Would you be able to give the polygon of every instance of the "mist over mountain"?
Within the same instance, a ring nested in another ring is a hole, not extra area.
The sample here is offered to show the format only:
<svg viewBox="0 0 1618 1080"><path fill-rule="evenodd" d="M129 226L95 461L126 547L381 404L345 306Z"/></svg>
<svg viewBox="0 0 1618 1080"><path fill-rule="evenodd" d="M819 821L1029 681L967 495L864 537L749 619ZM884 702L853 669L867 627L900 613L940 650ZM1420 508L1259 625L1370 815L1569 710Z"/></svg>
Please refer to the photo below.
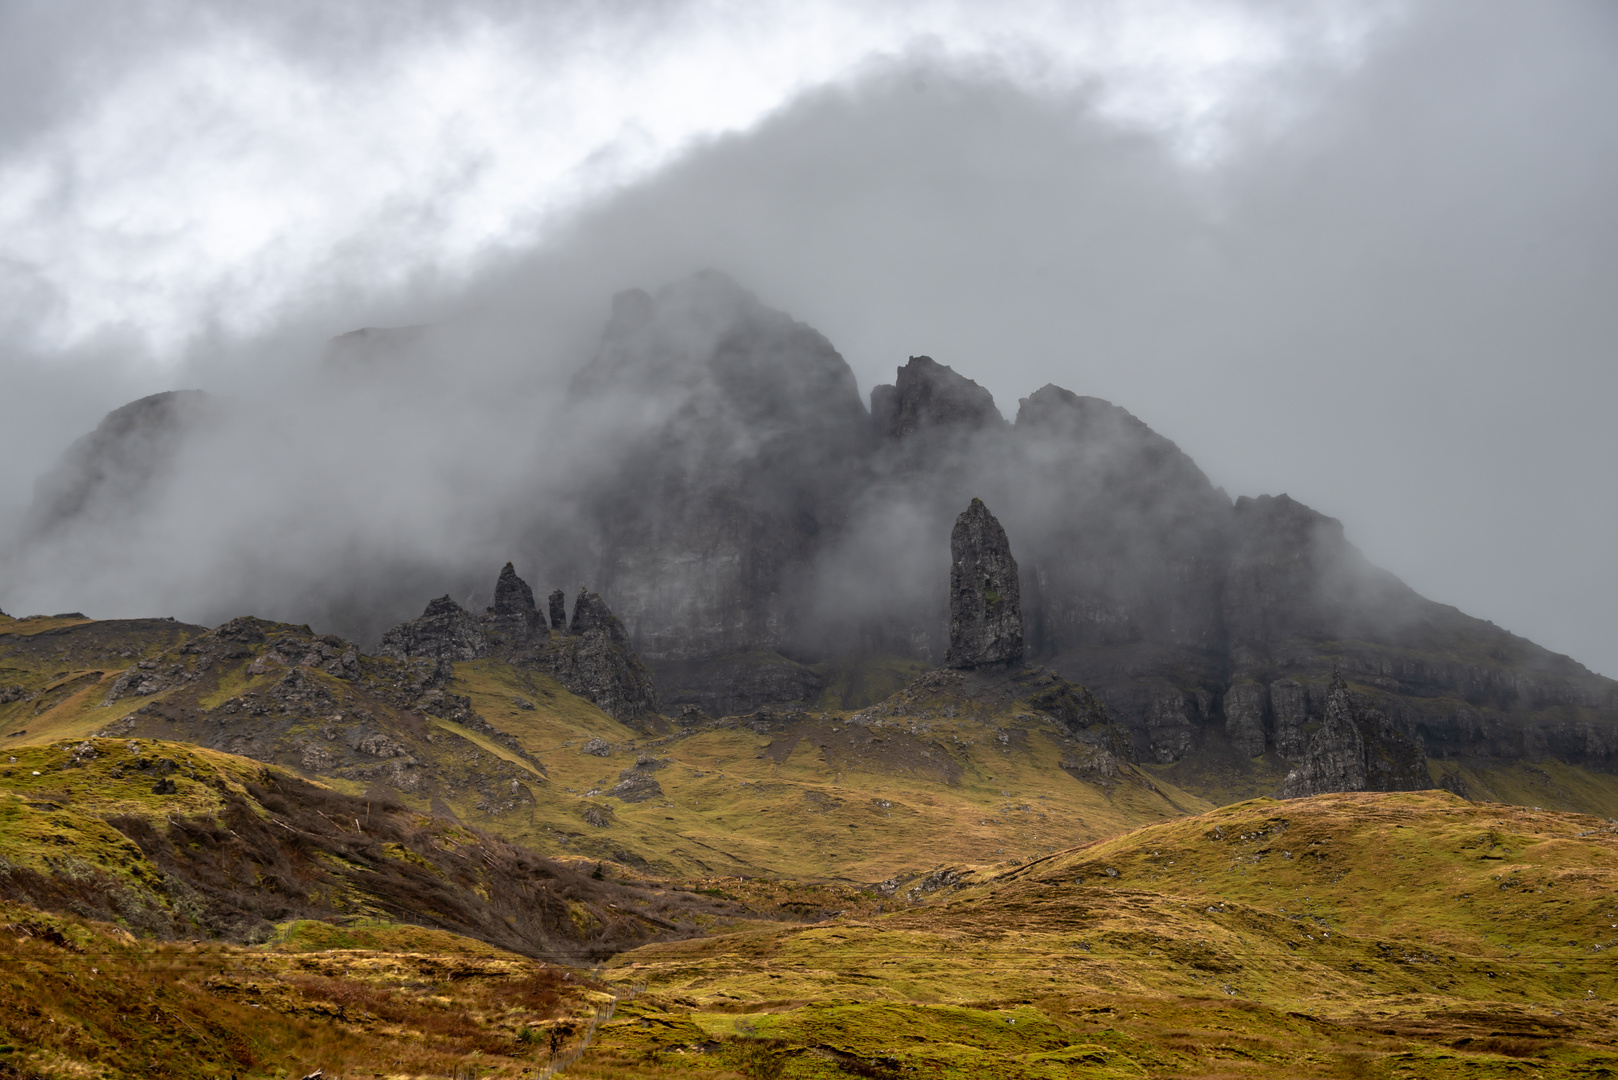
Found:
<svg viewBox="0 0 1618 1080"><path fill-rule="evenodd" d="M859 3L842 0L574 4L16 0L0 5L0 926L0 1076L447 1075L1229 1075L1617 1075L1618 711L1617 528L1618 8L1608 0L1122 0Z"/></svg>
<svg viewBox="0 0 1618 1080"><path fill-rule="evenodd" d="M505 403L503 416L530 418L473 481L494 446L470 412L446 409L437 421L398 386L455 353L456 329L345 335L311 376L320 395L256 401L161 396L118 409L42 479L11 579L60 596L69 581L107 590L133 565L148 596L186 598L188 616L215 623L246 612L311 623L367 644L446 589L474 611L491 602L489 568L509 556L541 592L580 585L600 593L650 672L665 706L722 715L818 699L843 684L842 708L872 704L856 687L875 661L943 664L948 643L949 535L959 509L980 496L1004 526L1021 577L1027 658L1095 691L1138 759L1166 764L1212 752L1303 759L1340 675L1370 689L1367 708L1435 753L1516 758L1541 754L1605 766L1618 755L1618 685L1489 624L1427 600L1359 555L1338 523L1283 495L1229 498L1176 445L1117 405L1050 384L1028 393L1008 422L986 389L932 357L912 356L862 404L853 373L830 340L712 270L658 289L618 294L596 350L561 394ZM359 455L336 452L358 415L369 429ZM7 606L37 603L23 587Z"/></svg>

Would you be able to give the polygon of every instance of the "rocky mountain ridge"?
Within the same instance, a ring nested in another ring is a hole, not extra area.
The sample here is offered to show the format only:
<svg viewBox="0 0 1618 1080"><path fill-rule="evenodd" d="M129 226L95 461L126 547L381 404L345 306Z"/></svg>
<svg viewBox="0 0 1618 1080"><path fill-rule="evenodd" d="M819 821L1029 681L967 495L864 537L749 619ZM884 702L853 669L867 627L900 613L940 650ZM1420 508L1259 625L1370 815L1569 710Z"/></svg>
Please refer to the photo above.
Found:
<svg viewBox="0 0 1618 1080"><path fill-rule="evenodd" d="M849 367L823 335L764 304L721 274L704 273L650 294L635 289L617 297L596 356L576 374L556 421L589 451L561 486L544 492L545 514L514 525L508 548L546 580L591 580L613 616L596 627L562 633L566 599L554 592L541 613L526 585L502 579L490 611L475 616L445 597L385 647L404 657L527 656L570 686L588 687L617 714L694 711L716 716L828 701L853 710L877 702L911 675L948 659L950 524L974 495L991 493L1010 559L1019 569L1023 658L1087 689L1128 737L1121 753L1189 776L1209 760L1247 761L1254 793L1304 761L1332 706L1334 670L1358 710L1377 714L1432 760L1501 764L1547 757L1609 771L1618 766L1618 685L1506 631L1424 598L1359 555L1338 523L1283 495L1230 499L1179 448L1120 407L1051 385L1029 394L1008 423L987 390L930 357L912 357L863 405ZM111 488L123 482L85 449L58 470ZM99 461L135 436L108 431ZM142 501L104 494L96 505L128 508ZM157 416L161 430L197 430Z"/></svg>

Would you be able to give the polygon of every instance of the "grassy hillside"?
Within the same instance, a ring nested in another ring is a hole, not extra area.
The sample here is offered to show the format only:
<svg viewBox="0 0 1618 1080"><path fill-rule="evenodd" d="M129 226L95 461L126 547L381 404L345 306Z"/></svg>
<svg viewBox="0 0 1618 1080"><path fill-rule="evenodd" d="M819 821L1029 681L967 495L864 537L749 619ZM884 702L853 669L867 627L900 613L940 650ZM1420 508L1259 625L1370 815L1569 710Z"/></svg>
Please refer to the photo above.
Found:
<svg viewBox="0 0 1618 1080"><path fill-rule="evenodd" d="M697 1075L1046 1077L1066 1075L1212 1077L1599 1076L1618 1069L1618 977L1610 958L1618 935L1618 826L1601 819L1466 802L1444 793L1328 796L1288 803L1259 800L1144 829L1010 870L984 883L946 887L930 902L878 916L808 927L780 927L644 947L616 959L606 977L621 985L644 983L647 991L608 1025L576 1076Z"/></svg>
<svg viewBox="0 0 1618 1080"><path fill-rule="evenodd" d="M975 699L943 673L864 712L764 713L701 723L662 737L635 733L527 672L490 660L458 665L453 690L468 696L477 712L544 762L548 783L527 814L499 822L502 833L554 850L619 860L659 874L774 875L876 882L930 871L943 861L990 864L1029 858L1141 824L1209 806L1095 750L1014 699L988 703ZM656 783L624 799L611 793L640 775Z"/></svg>
<svg viewBox="0 0 1618 1080"><path fill-rule="evenodd" d="M0 1076L20 1078L156 1078L301 1077L322 1067L328 1077L531 1076L555 1045L565 1052L581 1043L592 1019L613 1001L613 992L581 972L516 955L453 934L380 924L351 929L330 942L331 928L290 924L279 946L254 948L212 943L155 943L138 941L116 927L0 901Z"/></svg>
<svg viewBox="0 0 1618 1080"><path fill-rule="evenodd" d="M612 954L655 937L703 932L741 916L740 905L696 894L637 889L546 860L495 837L392 803L343 795L242 758L183 744L133 739L97 739L14 749L0 769L0 897L113 922L137 934L253 942L272 938L275 924L291 919L315 919L346 925L362 919L412 923L477 938L512 952L576 962Z"/></svg>
<svg viewBox="0 0 1618 1080"><path fill-rule="evenodd" d="M0 915L0 1075L55 1078L94 1076L298 1077L321 1066L329 1077L530 1076L559 1052L572 1076L764 1080L851 1077L1593 1077L1617 1072L1618 825L1605 819L1473 802L1430 792L1325 796L1284 803L1261 799L1154 825L1001 870L942 871L884 893L775 881L717 881L700 893L616 886L615 899L594 909L612 918L639 901L655 918L711 901L705 936L649 943L619 954L592 976L368 910L279 921L259 946L141 941L120 927L6 902ZM63 843L36 832L39 866L61 871L102 844L82 816L55 823ZM101 778L94 786L137 810L146 797ZM512 883L490 875L454 891L492 896ZM14 797L40 804L46 768ZM195 847L196 832L169 824L172 847ZM192 751L191 770L233 765ZM121 853L131 867L153 857L139 844ZM173 797L211 799L203 784Z"/></svg>
<svg viewBox="0 0 1618 1080"><path fill-rule="evenodd" d="M873 883L925 873L946 862L985 866L1030 858L1135 826L1212 806L1087 744L1010 692L970 687L950 672L930 675L875 707L859 711L781 712L709 721L656 736L625 726L539 672L490 659L457 664L447 682L432 663L360 656L346 641L315 636L307 628L244 618L211 631L159 620L129 624L17 619L0 628L0 662L17 691L0 709L0 751L97 735L187 742L263 761L353 795L428 810L559 856L587 862L614 861L641 872L694 877L779 875Z"/></svg>

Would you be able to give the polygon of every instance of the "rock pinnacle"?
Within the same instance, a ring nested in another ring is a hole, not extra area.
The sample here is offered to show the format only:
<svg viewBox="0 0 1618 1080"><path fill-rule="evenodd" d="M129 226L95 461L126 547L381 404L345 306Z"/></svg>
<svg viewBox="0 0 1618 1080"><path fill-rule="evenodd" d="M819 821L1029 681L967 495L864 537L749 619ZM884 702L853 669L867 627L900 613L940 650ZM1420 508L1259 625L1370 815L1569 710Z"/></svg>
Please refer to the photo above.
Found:
<svg viewBox="0 0 1618 1080"><path fill-rule="evenodd" d="M1023 633L1018 573L1004 529L980 499L974 498L968 508L958 517L951 534L950 615L950 645L945 665L955 669L1019 663L1023 656Z"/></svg>

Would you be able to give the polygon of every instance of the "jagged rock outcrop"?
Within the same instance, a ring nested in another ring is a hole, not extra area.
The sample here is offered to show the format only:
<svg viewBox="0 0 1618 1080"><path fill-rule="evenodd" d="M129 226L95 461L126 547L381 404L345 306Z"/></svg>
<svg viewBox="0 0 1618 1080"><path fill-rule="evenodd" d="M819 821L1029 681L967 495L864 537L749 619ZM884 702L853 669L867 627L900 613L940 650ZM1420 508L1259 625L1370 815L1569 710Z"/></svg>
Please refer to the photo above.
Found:
<svg viewBox="0 0 1618 1080"><path fill-rule="evenodd" d="M381 655L404 659L423 657L445 662L474 660L488 654L489 644L479 620L464 609L449 596L445 595L429 602L422 616L398 625L385 634L377 651Z"/></svg>
<svg viewBox="0 0 1618 1080"><path fill-rule="evenodd" d="M978 384L928 356L913 356L898 370L895 384L874 386L870 396L872 425L879 435L891 440L899 440L935 432L957 433L1005 425L991 394Z"/></svg>
<svg viewBox="0 0 1618 1080"><path fill-rule="evenodd" d="M496 583L491 613L500 617L518 617L526 621L530 627L538 624L538 612L532 590L526 582L516 574L514 564L508 561L503 567Z"/></svg>
<svg viewBox="0 0 1618 1080"><path fill-rule="evenodd" d="M1310 740L1301 765L1287 776L1281 794L1283 798L1295 798L1331 792L1424 790L1433 786L1425 757L1419 745L1397 729L1384 713L1355 700L1342 679L1334 675L1328 689L1323 721Z"/></svg>
<svg viewBox="0 0 1618 1080"><path fill-rule="evenodd" d="M626 723L637 724L656 723L659 701L647 670L632 648L623 626L597 594L581 588L575 604L568 635L555 641L545 660L552 675L568 689L589 699L605 712Z"/></svg>
<svg viewBox="0 0 1618 1080"><path fill-rule="evenodd" d="M542 671L622 722L643 726L660 724L658 697L648 673L632 647L623 626L598 594L582 588L575 602L572 620L564 633L552 634L537 610L531 589L508 561L496 582L494 603L480 620L464 610L447 595L431 602L422 616L389 629L377 653L399 659L426 658L444 664L493 656L513 664ZM553 616L559 605L551 604Z"/></svg>
<svg viewBox="0 0 1618 1080"><path fill-rule="evenodd" d="M1004 528L980 499L973 498L968 508L959 515L951 535L950 606L950 645L945 664L953 669L1018 664L1023 659L1024 641L1018 570Z"/></svg>
<svg viewBox="0 0 1618 1080"><path fill-rule="evenodd" d="M603 631L610 638L627 644L627 636L624 632L622 626L598 594L581 587L580 592L576 598L572 617L568 627L568 634L580 635L595 631Z"/></svg>
<svg viewBox="0 0 1618 1080"><path fill-rule="evenodd" d="M554 632L562 632L566 629L567 621L565 602L565 593L560 589L555 589L550 594L548 598L549 628Z"/></svg>
<svg viewBox="0 0 1618 1080"><path fill-rule="evenodd" d="M707 279L619 303L584 397L597 401L604 386L649 387L676 403L666 424L628 440L648 449L596 493L602 560L577 570L602 581L669 701L715 713L818 698L828 662L845 655L901 655L935 665L945 659L950 612L934 587L950 557L938 537L973 491L995 491L995 514L1017 540L1026 656L1089 688L1134 741L1130 757L1171 764L1211 740L1253 758L1268 752L1298 763L1324 713L1334 663L1360 696L1441 757L1552 755L1606 767L1618 766L1618 685L1415 593L1368 563L1344 540L1341 525L1284 496L1230 501L1177 446L1122 408L1048 384L1020 402L1014 425L1002 420L987 390L932 358L910 358L892 385L874 389L864 438L846 420L843 365L830 350L795 352L796 323L763 315L752 298ZM761 373L790 355L819 382L783 381L774 415L751 383L742 409L711 390L718 354L733 347L754 351L750 366L728 357L723 364ZM817 461L771 449L784 431L834 438L842 451ZM642 481L677 464L679 473L647 502ZM799 495L796 521L775 514L786 491Z"/></svg>

